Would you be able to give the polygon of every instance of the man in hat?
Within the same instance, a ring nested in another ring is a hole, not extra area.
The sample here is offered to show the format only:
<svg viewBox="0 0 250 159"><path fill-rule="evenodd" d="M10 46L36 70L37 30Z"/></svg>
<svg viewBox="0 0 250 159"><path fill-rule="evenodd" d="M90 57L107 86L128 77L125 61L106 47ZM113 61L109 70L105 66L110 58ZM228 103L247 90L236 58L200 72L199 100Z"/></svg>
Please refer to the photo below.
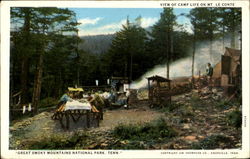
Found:
<svg viewBox="0 0 250 159"><path fill-rule="evenodd" d="M213 68L210 63L207 64L206 73L208 81L208 85L212 85L211 84L213 73Z"/></svg>
<svg viewBox="0 0 250 159"><path fill-rule="evenodd" d="M51 118L54 119L59 119L58 113L64 109L64 104L68 103L67 102L67 101L71 101L74 99L70 98L70 96L69 91L66 91L65 94L63 94L59 101L58 105L57 103L57 108L55 113L53 114Z"/></svg>
<svg viewBox="0 0 250 159"><path fill-rule="evenodd" d="M213 68L210 63L207 64L206 73L209 78L211 78L213 74Z"/></svg>

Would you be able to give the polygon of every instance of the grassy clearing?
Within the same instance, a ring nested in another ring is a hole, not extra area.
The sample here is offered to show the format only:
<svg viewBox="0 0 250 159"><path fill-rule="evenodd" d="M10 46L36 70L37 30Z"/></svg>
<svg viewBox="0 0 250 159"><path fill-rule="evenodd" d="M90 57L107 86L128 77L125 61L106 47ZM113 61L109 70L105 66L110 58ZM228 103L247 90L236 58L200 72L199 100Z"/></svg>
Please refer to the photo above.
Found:
<svg viewBox="0 0 250 159"><path fill-rule="evenodd" d="M227 114L226 116L228 125L233 126L237 128L240 128L242 124L242 112L237 110L236 110L234 111L233 111Z"/></svg>
<svg viewBox="0 0 250 159"><path fill-rule="evenodd" d="M200 99L201 98L197 95L192 95L189 102L190 102L190 104L193 108L198 109L202 108L208 104L208 101L205 102L204 100Z"/></svg>
<svg viewBox="0 0 250 159"><path fill-rule="evenodd" d="M62 149L60 150L73 149L77 149L82 147L87 144L85 143L89 135L85 133L81 133L77 132L75 134L71 136L63 135L54 135L44 139L40 141L34 141L27 146L27 149L37 150L44 149L57 150Z"/></svg>
<svg viewBox="0 0 250 159"><path fill-rule="evenodd" d="M232 106L234 105L234 103L230 101L224 100L219 100L221 101L217 101L215 104L216 107L222 109L227 109Z"/></svg>
<svg viewBox="0 0 250 159"><path fill-rule="evenodd" d="M164 106L164 107L160 109L160 112L172 112L177 109L181 107L181 104L173 103L168 103L168 104Z"/></svg>
<svg viewBox="0 0 250 159"><path fill-rule="evenodd" d="M240 107L241 103L241 101L237 99L238 100L229 101L225 100L221 100L216 103L215 103L217 108L224 110L233 108L234 110L227 113L226 114L226 121L228 125L238 128L240 128L242 124L242 110L237 109Z"/></svg>
<svg viewBox="0 0 250 159"><path fill-rule="evenodd" d="M60 134L62 135L53 135L38 141L33 141L28 143L24 143L24 149L30 149L34 150L47 149L55 150L62 149L60 150L71 149L143 149L147 149L151 146L157 143L165 142L172 138L176 136L177 134L176 130L166 124L166 122L163 118L159 118L159 119L143 125L120 125L114 128L111 132L106 132L110 134L110 138L103 137L101 142L100 139L96 134L91 134L84 131L77 132L72 135Z"/></svg>
<svg viewBox="0 0 250 159"><path fill-rule="evenodd" d="M202 140L201 142L193 144L192 147L192 149L211 149L222 148L226 146L226 147L231 146L227 144L232 142L230 138L226 136L222 135L212 135Z"/></svg>
<svg viewBox="0 0 250 159"><path fill-rule="evenodd" d="M115 128L113 132L114 136L124 140L145 140L145 141L154 139L163 138L170 138L176 136L176 133L174 129L167 125L165 120L162 118L159 119L150 123L146 123L146 124L141 126L139 125L120 125L116 127Z"/></svg>
<svg viewBox="0 0 250 159"><path fill-rule="evenodd" d="M160 118L152 122L148 123L144 125L120 125L116 127L113 131L113 134L115 137L125 141L125 144L121 145L122 144L116 144L114 148L133 149L137 149L150 148L150 145L152 145L155 143L163 142L168 140L176 136L177 136L177 132L171 127L167 125L165 120L162 118Z"/></svg>

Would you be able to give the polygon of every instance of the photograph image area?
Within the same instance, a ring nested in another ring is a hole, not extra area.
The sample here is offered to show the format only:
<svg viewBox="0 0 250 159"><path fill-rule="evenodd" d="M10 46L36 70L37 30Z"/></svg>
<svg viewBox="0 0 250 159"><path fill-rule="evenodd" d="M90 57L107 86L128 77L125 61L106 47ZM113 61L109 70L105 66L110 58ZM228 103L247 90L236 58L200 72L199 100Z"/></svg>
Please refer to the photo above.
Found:
<svg viewBox="0 0 250 159"><path fill-rule="evenodd" d="M10 57L9 122L9 150L16 150L182 150L189 150L242 149L242 34L242 8L218 8L214 7L192 8L79 8L33 7L10 7Z"/></svg>

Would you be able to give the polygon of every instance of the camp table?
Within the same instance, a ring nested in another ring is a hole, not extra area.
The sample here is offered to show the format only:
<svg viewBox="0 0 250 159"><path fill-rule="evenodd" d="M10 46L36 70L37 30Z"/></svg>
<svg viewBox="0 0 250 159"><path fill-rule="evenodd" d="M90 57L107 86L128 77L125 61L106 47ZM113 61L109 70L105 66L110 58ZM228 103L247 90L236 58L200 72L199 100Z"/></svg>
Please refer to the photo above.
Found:
<svg viewBox="0 0 250 159"><path fill-rule="evenodd" d="M99 112L92 112L91 109L92 108L89 102L82 102L84 103L74 100L73 101L69 101L65 104L61 105L57 110L55 114L53 115L52 119L56 119L59 120L62 127L63 128L65 128L65 124L63 122L63 117L65 117L66 121L66 129L69 129L70 125L70 116L75 124L76 123L77 123L82 116L86 115L86 120L88 129L90 126L90 118L91 114L97 121L99 127Z"/></svg>

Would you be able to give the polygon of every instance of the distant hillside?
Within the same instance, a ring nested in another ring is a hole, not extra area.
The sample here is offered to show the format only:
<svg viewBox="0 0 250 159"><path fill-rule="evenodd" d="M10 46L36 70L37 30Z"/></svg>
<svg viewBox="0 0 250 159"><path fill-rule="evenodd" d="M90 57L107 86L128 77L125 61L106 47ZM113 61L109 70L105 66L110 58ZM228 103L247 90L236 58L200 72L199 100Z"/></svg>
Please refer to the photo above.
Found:
<svg viewBox="0 0 250 159"><path fill-rule="evenodd" d="M106 52L110 47L113 39L115 35L116 34L109 34L105 35L99 35L85 36L81 36L81 40L82 38L84 41L83 43L79 44L80 49L84 50L90 53L100 54ZM152 32L152 28L150 27L144 29L148 32ZM150 38L149 36L148 34L148 38Z"/></svg>
<svg viewBox="0 0 250 159"><path fill-rule="evenodd" d="M112 42L113 37L114 39L114 34L109 34L107 35L102 35L86 36L82 36L81 39L83 39L83 43L82 43L79 45L80 49L84 50L91 53L100 54L105 52L109 49Z"/></svg>

